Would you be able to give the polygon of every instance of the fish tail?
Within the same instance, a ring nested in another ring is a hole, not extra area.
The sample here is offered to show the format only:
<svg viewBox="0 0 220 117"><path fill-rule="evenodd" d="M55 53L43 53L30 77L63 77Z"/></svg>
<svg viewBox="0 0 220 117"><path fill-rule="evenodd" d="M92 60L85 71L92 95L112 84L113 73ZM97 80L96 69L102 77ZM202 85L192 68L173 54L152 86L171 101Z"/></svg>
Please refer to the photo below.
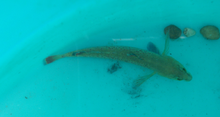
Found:
<svg viewBox="0 0 220 117"><path fill-rule="evenodd" d="M55 61L64 57L63 55L57 55L53 56L50 56L45 59L45 64L49 64Z"/></svg>
<svg viewBox="0 0 220 117"><path fill-rule="evenodd" d="M59 59L66 57L76 57L86 52L82 51L73 51L75 52L71 52L61 55L56 55L47 57L44 61L45 64L49 64Z"/></svg>

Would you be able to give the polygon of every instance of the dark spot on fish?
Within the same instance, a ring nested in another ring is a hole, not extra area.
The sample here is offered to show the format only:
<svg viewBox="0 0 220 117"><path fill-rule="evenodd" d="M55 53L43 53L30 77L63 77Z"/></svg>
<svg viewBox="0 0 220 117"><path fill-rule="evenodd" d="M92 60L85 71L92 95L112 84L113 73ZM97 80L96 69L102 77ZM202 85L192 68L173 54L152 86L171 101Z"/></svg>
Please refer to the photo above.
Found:
<svg viewBox="0 0 220 117"><path fill-rule="evenodd" d="M177 78L177 80L181 81L183 79L181 78Z"/></svg>
<svg viewBox="0 0 220 117"><path fill-rule="evenodd" d="M137 57L139 59L144 60L142 58L133 53L128 53L127 56L133 57Z"/></svg>
<svg viewBox="0 0 220 117"><path fill-rule="evenodd" d="M71 55L76 56L77 56L86 52L75 52Z"/></svg>
<svg viewBox="0 0 220 117"><path fill-rule="evenodd" d="M121 68L121 67L118 61L117 62L113 64L109 69L108 67L108 72L112 74L113 73L117 71L117 70Z"/></svg>
<svg viewBox="0 0 220 117"><path fill-rule="evenodd" d="M137 57L137 55L133 53L128 53L127 56L133 56Z"/></svg>
<svg viewBox="0 0 220 117"><path fill-rule="evenodd" d="M185 68L181 69L186 72L186 69Z"/></svg>
<svg viewBox="0 0 220 117"><path fill-rule="evenodd" d="M25 99L27 99L29 98L25 96Z"/></svg>
<svg viewBox="0 0 220 117"><path fill-rule="evenodd" d="M153 53L159 54L160 54L160 53L157 47L151 42L149 42L147 46L148 51L155 52Z"/></svg>

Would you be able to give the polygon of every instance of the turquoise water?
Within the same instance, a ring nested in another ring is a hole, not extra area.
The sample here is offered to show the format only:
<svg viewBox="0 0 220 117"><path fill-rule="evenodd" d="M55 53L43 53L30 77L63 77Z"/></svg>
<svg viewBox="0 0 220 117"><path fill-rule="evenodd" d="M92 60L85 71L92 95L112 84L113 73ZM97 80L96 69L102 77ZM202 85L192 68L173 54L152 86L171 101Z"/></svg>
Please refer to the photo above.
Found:
<svg viewBox="0 0 220 117"><path fill-rule="evenodd" d="M114 117L121 116L132 117L137 116L160 117L183 117L187 116L194 117L216 117L220 116L220 87L219 60L220 40L205 40L199 32L202 27L206 25L214 25L220 28L219 21L220 17L219 12L219 8L220 2L213 0L192 0L178 1L170 0L166 1L158 0L151 1L141 0L101 1L97 0L71 1L66 0L29 2L24 0L16 1L12 0L10 1L1 3L1 10L5 11L2 15L0 31L0 36L2 41L0 49L1 56L0 87L0 116L3 117L13 116L18 117L87 117ZM160 52L163 52L165 41L164 28L171 24L178 26L182 31L186 27L193 28L196 32L195 36L187 38L182 34L178 40L170 41L169 52L168 54L184 65L186 69L190 72L193 78L191 82L173 80L157 75L155 75L144 83L135 94L130 94L131 88L129 84L138 77L152 73L149 69L119 61L121 68L111 74L107 71L116 61L112 60L93 58L64 58L48 65L43 65L43 60L50 55L62 54L87 47L104 46L114 45L117 46L129 46L147 50L147 45L150 41L157 46Z"/></svg>

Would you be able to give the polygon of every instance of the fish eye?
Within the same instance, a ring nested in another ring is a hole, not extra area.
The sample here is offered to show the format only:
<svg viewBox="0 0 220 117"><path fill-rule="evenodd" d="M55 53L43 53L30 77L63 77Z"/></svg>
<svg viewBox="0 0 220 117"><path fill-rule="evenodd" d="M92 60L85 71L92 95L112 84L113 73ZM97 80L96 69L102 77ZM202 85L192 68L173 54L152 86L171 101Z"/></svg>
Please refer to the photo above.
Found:
<svg viewBox="0 0 220 117"><path fill-rule="evenodd" d="M186 72L186 69L185 68L181 69Z"/></svg>
<svg viewBox="0 0 220 117"><path fill-rule="evenodd" d="M179 79L179 81L183 79L181 78L177 78L178 81Z"/></svg>

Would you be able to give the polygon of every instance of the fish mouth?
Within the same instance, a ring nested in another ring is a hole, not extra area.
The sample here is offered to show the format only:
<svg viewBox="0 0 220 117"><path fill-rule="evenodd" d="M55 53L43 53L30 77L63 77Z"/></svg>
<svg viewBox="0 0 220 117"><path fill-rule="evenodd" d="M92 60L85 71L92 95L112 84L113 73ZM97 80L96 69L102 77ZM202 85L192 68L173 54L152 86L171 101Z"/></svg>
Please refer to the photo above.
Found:
<svg viewBox="0 0 220 117"><path fill-rule="evenodd" d="M187 77L184 79L187 81L191 81L192 79L192 75L188 73L187 72Z"/></svg>

